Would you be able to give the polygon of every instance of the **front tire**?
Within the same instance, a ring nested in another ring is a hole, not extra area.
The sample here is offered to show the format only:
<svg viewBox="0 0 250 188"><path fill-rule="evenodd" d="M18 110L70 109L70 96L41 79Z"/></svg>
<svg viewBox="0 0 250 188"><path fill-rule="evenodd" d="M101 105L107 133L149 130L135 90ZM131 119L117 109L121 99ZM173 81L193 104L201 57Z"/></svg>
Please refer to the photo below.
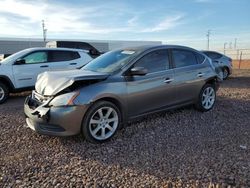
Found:
<svg viewBox="0 0 250 188"><path fill-rule="evenodd" d="M214 85L210 84L205 84L201 90L200 92L198 101L195 106L197 110L204 112L208 111L212 109L215 103L216 99L216 93Z"/></svg>
<svg viewBox="0 0 250 188"><path fill-rule="evenodd" d="M0 82L0 104L4 103L9 96L9 89L8 88L4 83Z"/></svg>
<svg viewBox="0 0 250 188"><path fill-rule="evenodd" d="M106 101L98 101L92 105L85 115L82 125L82 133L86 140L93 143L101 143L110 140L115 134L119 128L121 124L121 115L120 111L117 106L110 102Z"/></svg>

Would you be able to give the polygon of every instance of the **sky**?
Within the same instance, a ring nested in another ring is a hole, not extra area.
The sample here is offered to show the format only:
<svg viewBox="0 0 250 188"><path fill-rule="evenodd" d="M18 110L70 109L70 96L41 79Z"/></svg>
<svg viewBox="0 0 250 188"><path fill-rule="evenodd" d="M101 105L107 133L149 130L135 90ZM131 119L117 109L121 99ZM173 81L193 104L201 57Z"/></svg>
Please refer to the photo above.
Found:
<svg viewBox="0 0 250 188"><path fill-rule="evenodd" d="M205 49L207 46L207 40L206 33L210 29L210 48L223 48L225 42L227 48L234 47L235 39L238 48L250 48L250 0L158 0L124 0L120 1L116 0L51 0L0 0L0 38L6 37L11 38L15 37L22 38L42 38L42 20L44 20L47 31L47 39L78 39L82 40L86 39L93 40L134 40L161 41L168 44L175 44L186 45L200 49Z"/></svg>

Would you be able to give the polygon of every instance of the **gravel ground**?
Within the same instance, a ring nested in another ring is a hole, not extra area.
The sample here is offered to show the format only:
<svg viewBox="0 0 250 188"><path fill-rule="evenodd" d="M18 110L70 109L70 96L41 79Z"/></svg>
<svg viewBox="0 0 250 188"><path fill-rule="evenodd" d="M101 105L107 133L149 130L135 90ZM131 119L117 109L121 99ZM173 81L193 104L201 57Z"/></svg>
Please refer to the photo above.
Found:
<svg viewBox="0 0 250 188"><path fill-rule="evenodd" d="M224 82L218 92L218 99L214 109L206 113L197 112L191 107L155 114L133 123L129 124L127 128L123 129L108 143L96 145L88 143L79 136L62 138L38 135L26 126L23 114L23 108L24 94L14 95L5 104L0 106L0 187L131 187L250 187L250 69L241 71L235 71L234 75Z"/></svg>

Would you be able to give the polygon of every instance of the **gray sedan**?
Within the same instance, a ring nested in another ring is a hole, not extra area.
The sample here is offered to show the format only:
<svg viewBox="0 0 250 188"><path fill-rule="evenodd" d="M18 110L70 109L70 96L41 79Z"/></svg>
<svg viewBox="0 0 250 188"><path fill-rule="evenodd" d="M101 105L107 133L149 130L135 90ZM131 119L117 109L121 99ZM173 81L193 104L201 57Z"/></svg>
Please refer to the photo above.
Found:
<svg viewBox="0 0 250 188"><path fill-rule="evenodd" d="M232 74L232 60L229 56L228 58L227 56L217 52L213 51L201 51L205 54L210 58L211 58L213 63L216 68L219 68L222 73L223 79L224 80L228 78L228 76Z"/></svg>
<svg viewBox="0 0 250 188"><path fill-rule="evenodd" d="M179 107L194 104L197 109L203 112L213 109L216 99L216 91L218 87L218 77L212 64L210 59L198 51L187 47L166 45L159 46L146 46L134 48L129 48L112 51L98 57L79 70L46 72L39 75L32 95L27 97L24 105L24 109L26 116L26 122L30 128L41 134L61 136L67 136L82 133L87 140L93 142L103 142L110 139L124 123L141 116L160 111Z"/></svg>

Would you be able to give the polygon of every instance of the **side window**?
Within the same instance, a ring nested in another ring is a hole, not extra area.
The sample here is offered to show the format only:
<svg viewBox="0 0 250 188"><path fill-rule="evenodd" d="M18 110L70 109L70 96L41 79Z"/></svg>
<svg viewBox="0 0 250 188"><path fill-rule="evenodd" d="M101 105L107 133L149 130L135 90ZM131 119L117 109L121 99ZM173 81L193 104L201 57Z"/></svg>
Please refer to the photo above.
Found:
<svg viewBox="0 0 250 188"><path fill-rule="evenodd" d="M158 51L151 52L146 55L139 60L135 63L134 67L143 67L147 69L148 71L148 73L163 71L164 70L169 69L169 60L168 51L166 50L156 50Z"/></svg>
<svg viewBox="0 0 250 188"><path fill-rule="evenodd" d="M42 51L40 52L35 52L28 55L23 58L24 59L26 64L31 64L40 63L44 63L48 61L47 54L47 52L42 52Z"/></svg>
<svg viewBox="0 0 250 188"><path fill-rule="evenodd" d="M68 51L49 51L49 61L52 62L68 61L80 58L80 56L78 52Z"/></svg>
<svg viewBox="0 0 250 188"><path fill-rule="evenodd" d="M222 55L218 53L212 52L206 52L205 54L212 59L218 59L222 57Z"/></svg>
<svg viewBox="0 0 250 188"><path fill-rule="evenodd" d="M195 53L197 61L199 64L203 63L203 62L205 59L204 55L198 54L200 53Z"/></svg>
<svg viewBox="0 0 250 188"><path fill-rule="evenodd" d="M176 69L177 68L193 65L197 64L196 56L195 55L192 51L184 50L172 50L172 54L175 65Z"/></svg>
<svg viewBox="0 0 250 188"><path fill-rule="evenodd" d="M212 54L212 59L218 59L222 57L222 55L214 52L210 53Z"/></svg>
<svg viewBox="0 0 250 188"><path fill-rule="evenodd" d="M81 57L78 52L71 52L71 54L72 60L77 59Z"/></svg>

